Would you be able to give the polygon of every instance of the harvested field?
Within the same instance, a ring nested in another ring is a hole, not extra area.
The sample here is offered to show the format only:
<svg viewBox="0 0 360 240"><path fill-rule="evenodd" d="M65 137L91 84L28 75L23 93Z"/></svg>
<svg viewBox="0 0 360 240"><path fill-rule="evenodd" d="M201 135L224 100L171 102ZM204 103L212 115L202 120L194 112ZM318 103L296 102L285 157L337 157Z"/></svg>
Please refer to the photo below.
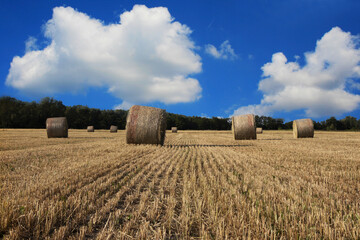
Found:
<svg viewBox="0 0 360 240"><path fill-rule="evenodd" d="M45 129L29 130L0 129L0 237L12 239L27 238L42 239L47 237L54 239L72 238L117 239L254 239L277 238L289 239L293 238L360 239L360 133L344 132L315 132L315 137L307 139L294 139L292 131L265 131L255 140L234 141L231 131L182 131L177 134L167 133L164 146L148 145L126 145L125 130L121 130L116 134L110 134L108 130L98 130L90 135L84 130L69 130L69 138L48 140Z"/></svg>

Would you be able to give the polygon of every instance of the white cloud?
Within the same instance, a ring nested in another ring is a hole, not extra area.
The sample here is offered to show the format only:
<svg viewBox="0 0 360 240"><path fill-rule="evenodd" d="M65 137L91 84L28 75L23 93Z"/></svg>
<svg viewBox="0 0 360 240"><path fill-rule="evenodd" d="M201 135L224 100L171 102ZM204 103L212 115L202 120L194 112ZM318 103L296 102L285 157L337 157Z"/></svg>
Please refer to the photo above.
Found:
<svg viewBox="0 0 360 240"><path fill-rule="evenodd" d="M124 101L120 104L113 107L115 108L113 109L117 110L121 109L122 110L129 110L134 104Z"/></svg>
<svg viewBox="0 0 360 240"><path fill-rule="evenodd" d="M121 14L119 23L106 25L101 21L90 17L69 7L57 7L53 9L53 17L45 25L45 35L52 42L42 50L33 49L35 42L32 38L27 41L27 53L22 57L14 57L5 83L28 94L45 95L63 92L71 92L76 93L85 91L90 87L107 87L110 93L126 102L132 102L136 103L158 101L165 103L192 102L200 98L202 89L199 83L196 79L188 77L189 74L198 73L202 70L201 58L193 51L196 47L189 37L191 31L187 26L175 21L165 7L149 8L143 5L135 5L132 10Z"/></svg>
<svg viewBox="0 0 360 240"><path fill-rule="evenodd" d="M25 41L25 49L26 53L31 51L38 50L37 41L37 39L31 36Z"/></svg>
<svg viewBox="0 0 360 240"><path fill-rule="evenodd" d="M217 59L226 59L233 60L237 58L238 57L235 53L228 40L225 40L220 46L219 51L214 45L208 44L205 47L205 52Z"/></svg>
<svg viewBox="0 0 360 240"><path fill-rule="evenodd" d="M262 115L266 116L270 115L271 111L270 107L269 105L265 106L259 105L247 105L249 106L244 106L239 108L235 110L231 116L248 114L252 113L253 114L261 116Z"/></svg>
<svg viewBox="0 0 360 240"><path fill-rule="evenodd" d="M205 118L211 119L210 118L207 114L203 113L201 113L200 117Z"/></svg>
<svg viewBox="0 0 360 240"><path fill-rule="evenodd" d="M289 62L282 52L273 54L271 62L265 64L262 68L264 77L259 83L259 89L264 94L260 104L241 107L234 111L233 115L248 113L254 113L260 115L268 115L277 111L282 111L305 110L305 114L310 117L316 117L338 115L352 111L358 108L360 101L360 95L346 91L346 85L358 86L355 80L359 81L360 75L360 50L358 45L360 38L359 36L354 36L347 32L342 31L339 27L334 27L319 40L317 42L315 51L305 53L306 64L302 67L296 62Z"/></svg>

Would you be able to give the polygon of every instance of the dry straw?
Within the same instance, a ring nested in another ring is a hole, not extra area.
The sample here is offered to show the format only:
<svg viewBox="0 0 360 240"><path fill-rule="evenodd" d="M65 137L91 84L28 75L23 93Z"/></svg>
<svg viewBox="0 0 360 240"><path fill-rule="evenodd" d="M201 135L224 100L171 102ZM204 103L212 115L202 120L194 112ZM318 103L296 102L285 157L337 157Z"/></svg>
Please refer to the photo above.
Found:
<svg viewBox="0 0 360 240"><path fill-rule="evenodd" d="M313 138L314 136L314 128L313 121L310 119L301 119L297 120L294 120L293 123L293 130L294 138Z"/></svg>
<svg viewBox="0 0 360 240"><path fill-rule="evenodd" d="M172 127L171 129L172 133L177 133L177 127Z"/></svg>
<svg viewBox="0 0 360 240"><path fill-rule="evenodd" d="M66 117L58 117L54 118L49 118L46 120L46 124L47 134L48 138L67 138L68 136L68 126Z"/></svg>
<svg viewBox="0 0 360 240"><path fill-rule="evenodd" d="M94 132L94 126L88 126L87 128L87 132Z"/></svg>
<svg viewBox="0 0 360 240"><path fill-rule="evenodd" d="M126 131L126 142L129 144L157 144L164 145L166 126L166 111L158 108L135 105L130 108L127 116Z"/></svg>
<svg viewBox="0 0 360 240"><path fill-rule="evenodd" d="M111 125L110 129L110 133L117 133L118 127L114 125Z"/></svg>
<svg viewBox="0 0 360 240"><path fill-rule="evenodd" d="M262 134L263 133L263 129L261 128L256 128L256 133L258 134Z"/></svg>
<svg viewBox="0 0 360 240"><path fill-rule="evenodd" d="M234 137L235 140L256 139L256 133L255 118L253 114L246 114L248 115L244 115L234 116L232 118L232 130Z"/></svg>

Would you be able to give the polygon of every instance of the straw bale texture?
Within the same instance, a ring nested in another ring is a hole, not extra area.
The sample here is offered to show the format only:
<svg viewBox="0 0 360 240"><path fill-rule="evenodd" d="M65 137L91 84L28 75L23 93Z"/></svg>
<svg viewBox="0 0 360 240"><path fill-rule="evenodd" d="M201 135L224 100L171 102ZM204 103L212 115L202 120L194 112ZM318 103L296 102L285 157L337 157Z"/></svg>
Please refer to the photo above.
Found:
<svg viewBox="0 0 360 240"><path fill-rule="evenodd" d="M130 108L128 113L126 127L126 140L128 144L157 144L164 145L166 126L166 111L158 108L135 105Z"/></svg>
<svg viewBox="0 0 360 240"><path fill-rule="evenodd" d="M172 127L171 129L172 133L177 133L177 127Z"/></svg>
<svg viewBox="0 0 360 240"><path fill-rule="evenodd" d="M234 116L232 118L232 130L234 137L235 140L256 139L256 133L255 118L253 114L246 114L248 115L244 115Z"/></svg>
<svg viewBox="0 0 360 240"><path fill-rule="evenodd" d="M87 128L87 132L94 132L94 126L88 126Z"/></svg>
<svg viewBox="0 0 360 240"><path fill-rule="evenodd" d="M263 133L263 129L261 128L256 128L256 133L258 134L262 134Z"/></svg>
<svg viewBox="0 0 360 240"><path fill-rule="evenodd" d="M118 127L114 125L111 125L110 129L110 133L117 133Z"/></svg>
<svg viewBox="0 0 360 240"><path fill-rule="evenodd" d="M301 119L297 120L294 120L293 123L293 130L294 138L313 138L314 136L314 128L313 121L310 119Z"/></svg>
<svg viewBox="0 0 360 240"><path fill-rule="evenodd" d="M67 138L68 136L68 126L66 117L57 117L53 118L49 118L46 120L46 124L47 134L48 138Z"/></svg>

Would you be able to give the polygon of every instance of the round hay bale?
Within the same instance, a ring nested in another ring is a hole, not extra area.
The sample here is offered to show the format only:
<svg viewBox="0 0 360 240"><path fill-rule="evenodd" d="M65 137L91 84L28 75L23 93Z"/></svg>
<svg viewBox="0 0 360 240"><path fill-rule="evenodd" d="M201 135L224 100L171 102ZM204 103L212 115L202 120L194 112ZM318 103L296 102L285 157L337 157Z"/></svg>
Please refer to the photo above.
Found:
<svg viewBox="0 0 360 240"><path fill-rule="evenodd" d="M253 114L248 114L246 115L233 116L232 119L232 130L234 137L235 140L237 140L256 139L256 131L255 118Z"/></svg>
<svg viewBox="0 0 360 240"><path fill-rule="evenodd" d="M56 117L54 118L47 118L46 123L47 134L48 138L67 138L68 136L68 126L66 117Z"/></svg>
<svg viewBox="0 0 360 240"><path fill-rule="evenodd" d="M87 128L87 132L94 132L94 126L88 126Z"/></svg>
<svg viewBox="0 0 360 240"><path fill-rule="evenodd" d="M258 134L262 134L263 133L263 129L261 128L256 128L256 133Z"/></svg>
<svg viewBox="0 0 360 240"><path fill-rule="evenodd" d="M294 120L293 123L293 130L294 138L313 138L314 136L314 125L312 120L310 119L301 119L297 120Z"/></svg>
<svg viewBox="0 0 360 240"><path fill-rule="evenodd" d="M158 108L135 105L130 108L127 116L126 129L126 142L129 144L158 144L162 145L164 144L166 128L166 111Z"/></svg>
<svg viewBox="0 0 360 240"><path fill-rule="evenodd" d="M111 125L110 129L110 133L117 133L118 127L114 125Z"/></svg>
<svg viewBox="0 0 360 240"><path fill-rule="evenodd" d="M171 129L172 133L177 133L177 127L172 127Z"/></svg>

